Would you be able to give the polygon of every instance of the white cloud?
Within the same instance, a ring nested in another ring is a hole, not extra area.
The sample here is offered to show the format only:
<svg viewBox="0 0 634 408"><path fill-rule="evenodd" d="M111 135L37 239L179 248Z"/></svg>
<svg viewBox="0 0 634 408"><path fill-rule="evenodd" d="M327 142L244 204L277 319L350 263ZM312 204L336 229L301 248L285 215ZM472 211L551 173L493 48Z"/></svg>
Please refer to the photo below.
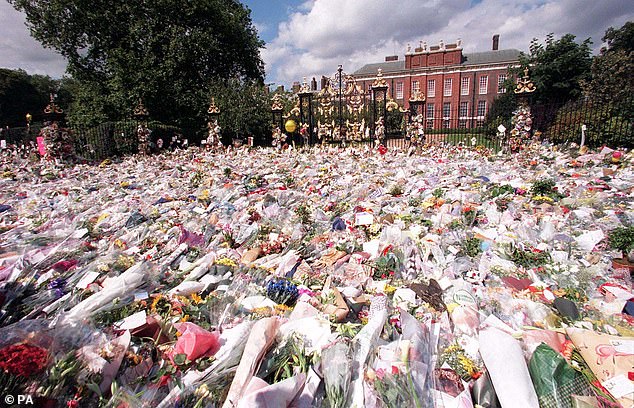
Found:
<svg viewBox="0 0 634 408"><path fill-rule="evenodd" d="M289 16L287 20L279 25L277 36L261 54L266 64L267 79L287 85L305 76L309 77L332 74L341 63L347 72L352 72L367 63L380 62L387 55L397 54L402 59L408 42L417 47L419 41L425 40L431 45L442 39L450 43L461 37L467 52L490 50L492 34L500 33L500 48L516 48L526 51L532 38L543 40L550 31L557 37L567 33L575 34L579 41L592 36L595 50L600 47L601 37L609 26L619 27L627 21L634 19L634 3L615 0L484 0L472 6L470 0L403 0L390 2L383 0L313 0L305 3Z"/></svg>
<svg viewBox="0 0 634 408"><path fill-rule="evenodd" d="M25 16L14 9L5 1L0 1L0 67L14 69L22 68L30 74L38 74L49 75L56 78L60 77L65 73L66 65L65 59L58 54L51 50L45 49L35 40L29 35L29 31L25 25Z"/></svg>

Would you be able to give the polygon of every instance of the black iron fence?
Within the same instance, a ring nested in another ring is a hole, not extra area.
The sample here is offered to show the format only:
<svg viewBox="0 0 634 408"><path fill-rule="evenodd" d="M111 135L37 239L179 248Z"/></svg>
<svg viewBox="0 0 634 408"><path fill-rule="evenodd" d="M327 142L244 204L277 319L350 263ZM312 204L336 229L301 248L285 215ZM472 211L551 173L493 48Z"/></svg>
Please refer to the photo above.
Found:
<svg viewBox="0 0 634 408"><path fill-rule="evenodd" d="M573 142L580 143L583 133L586 145L597 146L605 144L615 147L634 147L634 96L624 101L603 101L582 99L565 104L532 105L533 130L541 138L557 144ZM503 120L485 120L484 116L467 116L464 111L452 110L433 115L426 113L424 120L425 144L475 147L482 146L497 152L502 148L513 126L510 118ZM86 127L71 127L75 148L77 155L91 161L95 161L110 157L137 153L138 147L136 131L140 122L132 121L117 121ZM182 147L185 141L190 145L199 145L206 136L206 129L200 126L185 127L173 126L150 121L147 127L152 131L150 137L151 146L155 151ZM42 126L38 121L27 127L2 129L0 139L9 145L36 147L36 138ZM383 142L389 148L410 148L410 142L406 131L409 114L400 114L394 121ZM363 134L352 135L348 133L341 140L311 138L307 143L349 145L376 145L376 141ZM227 145L233 142L230 130L223 132L223 144ZM296 133L288 140L295 140L298 147L305 141ZM501 135L498 129L501 124L506 128L505 135ZM365 123L370 126L369 117Z"/></svg>
<svg viewBox="0 0 634 408"><path fill-rule="evenodd" d="M554 143L581 142L582 137L586 138L585 143L591 146L600 146L605 144L612 146L634 147L634 95L624 100L604 100L584 98L563 104L539 105L532 107L534 121L533 128L541 132L541 138L546 139Z"/></svg>
<svg viewBox="0 0 634 408"><path fill-rule="evenodd" d="M102 123L94 126L70 126L76 155L90 161L98 161L109 157L129 155L138 152L137 128L141 123L136 121L118 121ZM179 127L150 121L146 124L150 130L150 145L152 150L157 151L165 149L173 149L182 147L186 145L199 145L205 136L204 129L193 127ZM33 148L37 147L37 137L43 125L42 123L35 123L28 127L10 128L3 129L0 139L4 140L9 145L14 145L18 147Z"/></svg>

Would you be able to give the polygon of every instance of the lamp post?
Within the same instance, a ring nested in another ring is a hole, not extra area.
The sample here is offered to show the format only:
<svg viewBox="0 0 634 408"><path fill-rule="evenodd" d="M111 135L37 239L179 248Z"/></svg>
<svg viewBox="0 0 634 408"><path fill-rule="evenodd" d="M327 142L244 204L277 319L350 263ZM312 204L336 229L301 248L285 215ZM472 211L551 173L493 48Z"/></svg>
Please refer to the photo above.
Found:
<svg viewBox="0 0 634 408"><path fill-rule="evenodd" d="M31 130L30 128L32 117L33 116L29 113L26 114L27 130L27 135L31 136L30 135Z"/></svg>

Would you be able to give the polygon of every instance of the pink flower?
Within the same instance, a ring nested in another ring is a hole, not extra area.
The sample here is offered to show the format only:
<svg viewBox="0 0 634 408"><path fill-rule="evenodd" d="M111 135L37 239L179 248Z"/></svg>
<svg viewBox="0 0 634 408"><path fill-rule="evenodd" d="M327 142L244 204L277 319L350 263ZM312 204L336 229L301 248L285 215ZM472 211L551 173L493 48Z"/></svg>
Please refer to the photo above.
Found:
<svg viewBox="0 0 634 408"><path fill-rule="evenodd" d="M375 373L377 378L380 380L382 380L385 375L385 370L381 368L379 369L377 369Z"/></svg>
<svg viewBox="0 0 634 408"><path fill-rule="evenodd" d="M181 334L173 350L172 357L177 354L185 354L189 361L193 361L198 358L205 355L210 356L215 354L220 347L219 340L219 335L215 332L210 332L205 330L190 321L174 325Z"/></svg>

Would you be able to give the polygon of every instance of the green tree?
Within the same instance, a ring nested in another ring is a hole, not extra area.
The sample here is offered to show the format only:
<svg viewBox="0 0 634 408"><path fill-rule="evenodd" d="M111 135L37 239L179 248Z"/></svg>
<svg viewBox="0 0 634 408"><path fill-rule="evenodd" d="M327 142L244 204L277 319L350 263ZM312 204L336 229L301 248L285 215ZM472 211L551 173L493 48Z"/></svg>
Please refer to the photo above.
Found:
<svg viewBox="0 0 634 408"><path fill-rule="evenodd" d="M520 53L520 62L521 68L516 69L514 73L516 77L521 76L525 67L529 67L529 74L537 88L532 97L532 104L562 104L582 95L582 83L590 78L591 72L592 56L590 47L592 43L589 38L579 44L575 40L575 36L571 34L564 35L557 41L552 33L546 37L544 44L540 43L537 39L533 39L529 47L529 54Z"/></svg>
<svg viewBox="0 0 634 408"><path fill-rule="evenodd" d="M21 70L0 69L0 125L4 126L19 127L24 127L26 123L25 115L30 112L36 120L48 102L50 92L54 92L56 86L55 82L51 78L38 75L36 76L30 76L25 71Z"/></svg>
<svg viewBox="0 0 634 408"><path fill-rule="evenodd" d="M584 83L584 92L586 96L602 101L621 102L631 98L634 91L634 22L628 22L618 29L610 27L606 32L602 40L607 44L593 60L591 71L592 75L591 80Z"/></svg>
<svg viewBox="0 0 634 408"><path fill-rule="evenodd" d="M253 136L256 144L261 144L266 140L270 139L270 129L271 115L270 104L267 90L261 82L256 80L244 80L236 78L222 79L211 82L210 91L215 100L216 105L220 108L219 124L222 129L223 143L230 143L232 139L243 139L246 143L246 137Z"/></svg>
<svg viewBox="0 0 634 408"><path fill-rule="evenodd" d="M203 122L212 80L237 77L246 80L263 80L263 65L258 49L263 46L252 23L250 10L236 0L155 0L95 2L68 0L7 0L18 10L24 12L32 35L45 46L56 50L68 60L68 72L81 83L73 107L72 120L92 122L129 117L138 100L142 98L152 117L165 121L194 121Z"/></svg>

